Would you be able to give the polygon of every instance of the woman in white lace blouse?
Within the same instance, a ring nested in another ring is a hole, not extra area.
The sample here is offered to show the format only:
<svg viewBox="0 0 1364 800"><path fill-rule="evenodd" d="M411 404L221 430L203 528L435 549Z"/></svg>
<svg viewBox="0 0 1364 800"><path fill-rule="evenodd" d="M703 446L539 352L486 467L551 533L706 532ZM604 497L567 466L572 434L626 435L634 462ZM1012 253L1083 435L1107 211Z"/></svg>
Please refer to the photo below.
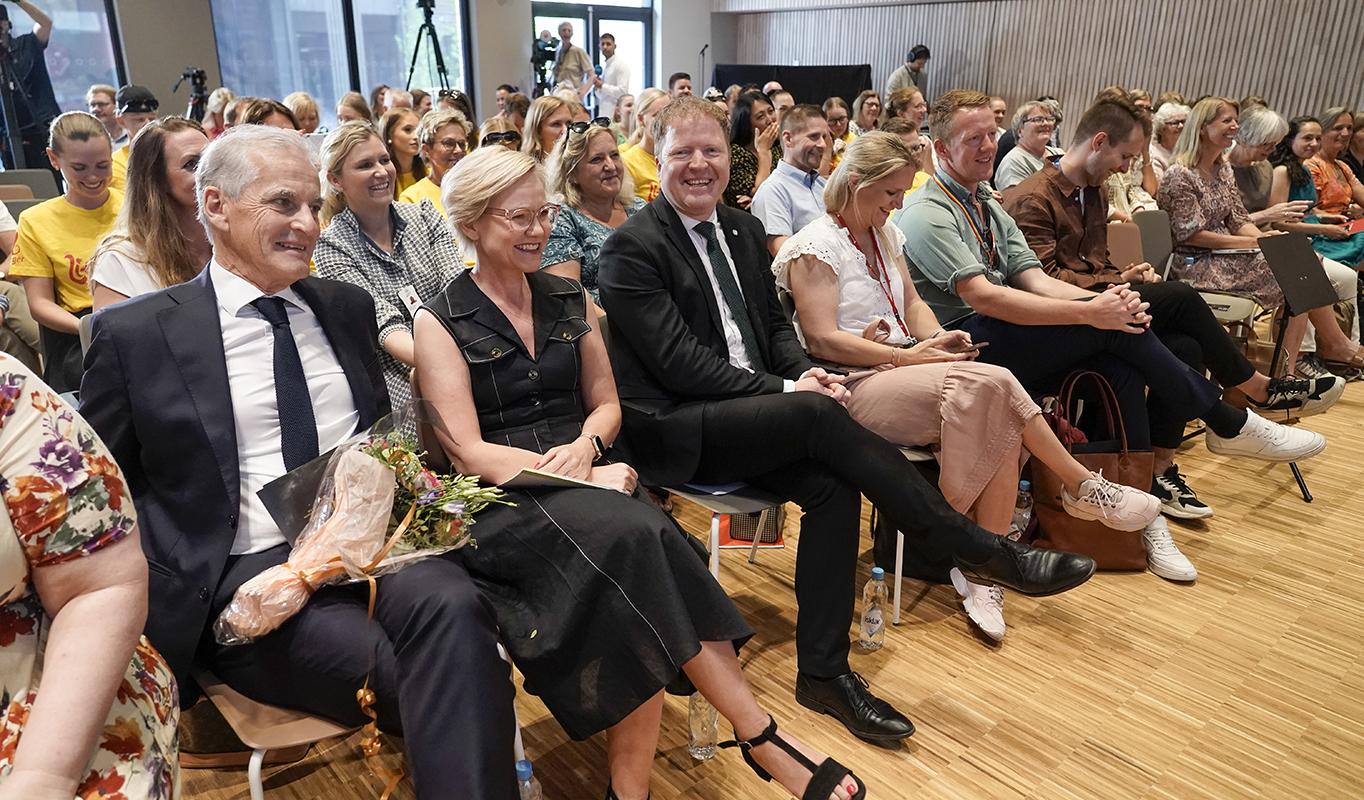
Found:
<svg viewBox="0 0 1364 800"><path fill-rule="evenodd" d="M1008 533L1022 462L1031 453L1064 479L1063 504L1070 514L1087 519L1103 518L1109 526L1131 530L1143 529L1159 512L1158 502L1146 493L1114 484L1090 472L1064 449L1042 418L1038 407L1008 369L973 361L980 347L965 331L944 331L908 278L903 235L887 218L899 207L915 173L915 158L900 137L871 131L852 142L824 191L827 211L784 243L773 264L777 286L793 295L797 333L812 357L850 371L848 411L860 424L898 445L933 447L941 467L940 487L951 506L983 527L1000 534ZM1002 594L970 583L954 570L952 578L973 621L995 639L1003 637Z"/></svg>

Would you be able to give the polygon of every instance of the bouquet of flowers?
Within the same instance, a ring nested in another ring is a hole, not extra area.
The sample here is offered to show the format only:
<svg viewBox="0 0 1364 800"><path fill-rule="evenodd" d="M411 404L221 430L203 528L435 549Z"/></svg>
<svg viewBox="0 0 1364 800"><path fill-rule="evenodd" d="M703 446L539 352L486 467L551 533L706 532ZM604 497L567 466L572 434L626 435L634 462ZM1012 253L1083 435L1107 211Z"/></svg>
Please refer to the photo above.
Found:
<svg viewBox="0 0 1364 800"><path fill-rule="evenodd" d="M439 475L425 467L415 438L398 425L390 427L382 423L336 448L331 457L307 521L286 563L267 570L243 583L214 624L215 639L223 645L244 644L271 632L301 610L318 587L349 580L369 580L420 559L475 543L469 534L476 513L491 503L507 503L499 488L480 486L477 476Z"/></svg>

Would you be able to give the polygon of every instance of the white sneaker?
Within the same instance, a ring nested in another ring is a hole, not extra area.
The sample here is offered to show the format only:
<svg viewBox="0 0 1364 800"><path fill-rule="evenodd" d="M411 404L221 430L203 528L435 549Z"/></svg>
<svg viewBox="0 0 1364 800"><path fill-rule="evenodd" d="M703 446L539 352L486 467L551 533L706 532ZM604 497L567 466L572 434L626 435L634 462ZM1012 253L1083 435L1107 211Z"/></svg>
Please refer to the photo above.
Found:
<svg viewBox="0 0 1364 800"><path fill-rule="evenodd" d="M1327 442L1321 434L1298 427L1281 425L1264 419L1248 409L1246 422L1237 437L1227 438L1219 437L1209 429L1205 435L1205 442L1209 451L1219 455L1250 457L1272 462L1288 462L1304 460L1319 454L1325 449Z"/></svg>
<svg viewBox="0 0 1364 800"><path fill-rule="evenodd" d="M1098 521L1111 528L1123 531L1134 531L1143 529L1160 514L1161 506L1159 499L1143 491L1108 481L1100 473L1091 473L1092 477L1081 484L1079 498L1073 497L1062 487L1062 507L1072 516L1081 519Z"/></svg>
<svg viewBox="0 0 1364 800"><path fill-rule="evenodd" d="M1002 591L998 586L987 586L975 584L967 580L958 569L954 568L949 573L953 585L960 597L970 620L986 635L996 641L1002 640L1006 632L1006 626L1003 616L1003 607L1004 599Z"/></svg>
<svg viewBox="0 0 1364 800"><path fill-rule="evenodd" d="M1169 528L1163 517L1158 517L1146 527L1143 537L1150 571L1161 577L1172 581L1187 582L1194 581L1197 577L1197 570L1178 548L1173 539Z"/></svg>

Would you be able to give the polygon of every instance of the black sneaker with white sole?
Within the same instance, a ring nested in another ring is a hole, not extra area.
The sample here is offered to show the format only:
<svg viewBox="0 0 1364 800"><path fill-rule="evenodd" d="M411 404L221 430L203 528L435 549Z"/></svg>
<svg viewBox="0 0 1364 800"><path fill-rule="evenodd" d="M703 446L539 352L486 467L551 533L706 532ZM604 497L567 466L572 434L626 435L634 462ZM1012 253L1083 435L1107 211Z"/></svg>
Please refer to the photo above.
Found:
<svg viewBox="0 0 1364 800"><path fill-rule="evenodd" d="M1202 519L1212 517L1214 513L1210 507L1200 501L1179 472L1177 465L1171 465L1166 471L1154 477L1151 494L1160 500L1162 513L1167 516L1182 519Z"/></svg>
<svg viewBox="0 0 1364 800"><path fill-rule="evenodd" d="M1329 374L1325 376L1307 378L1293 377L1271 378L1268 383L1266 401L1262 402L1247 398L1254 407L1263 411L1297 411L1299 416L1307 416L1323 412L1337 401L1343 393L1346 380Z"/></svg>

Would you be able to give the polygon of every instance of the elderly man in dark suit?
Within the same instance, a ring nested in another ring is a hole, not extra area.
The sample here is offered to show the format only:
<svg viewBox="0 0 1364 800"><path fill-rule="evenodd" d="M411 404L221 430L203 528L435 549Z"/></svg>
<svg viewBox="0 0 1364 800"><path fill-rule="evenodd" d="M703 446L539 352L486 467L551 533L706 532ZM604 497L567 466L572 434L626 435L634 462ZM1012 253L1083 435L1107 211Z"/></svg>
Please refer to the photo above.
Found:
<svg viewBox="0 0 1364 800"><path fill-rule="evenodd" d="M1033 550L988 533L958 514L907 464L895 447L854 423L840 403L846 392L839 378L811 365L776 297L762 225L751 215L718 204L729 175L727 118L713 103L679 97L654 122L663 195L616 230L603 246L599 284L611 331L612 357L623 407L623 443L642 480L654 483L745 481L798 503L804 511L796 572L798 672L795 697L805 706L839 718L854 734L869 740L900 740L912 734L913 724L870 690L848 664L848 629L853 610L862 494L868 496L901 530L922 532L922 547L950 557L966 575L1034 595L1058 593L1083 583L1095 569L1091 559L1066 553Z"/></svg>
<svg viewBox="0 0 1364 800"><path fill-rule="evenodd" d="M317 170L303 141L292 132L247 125L216 141L204 152L195 180L201 218L215 247L212 263L192 281L109 308L96 317L82 385L82 412L110 447L131 485L151 573L147 634L172 666L188 703L191 663L206 668L246 696L354 725L365 723L354 696L369 673L381 727L405 736L409 766L420 798L514 798L512 697L507 665L498 656L495 624L464 569L452 561L430 558L380 580L373 624L367 618L364 588L325 587L287 624L250 644L228 647L215 643L210 626L243 581L287 559L289 545L256 494L264 484L340 443L388 412L389 404L380 372L372 301L366 293L346 284L309 277L309 262L319 231L320 187ZM449 731L469 732L451 747Z"/></svg>

